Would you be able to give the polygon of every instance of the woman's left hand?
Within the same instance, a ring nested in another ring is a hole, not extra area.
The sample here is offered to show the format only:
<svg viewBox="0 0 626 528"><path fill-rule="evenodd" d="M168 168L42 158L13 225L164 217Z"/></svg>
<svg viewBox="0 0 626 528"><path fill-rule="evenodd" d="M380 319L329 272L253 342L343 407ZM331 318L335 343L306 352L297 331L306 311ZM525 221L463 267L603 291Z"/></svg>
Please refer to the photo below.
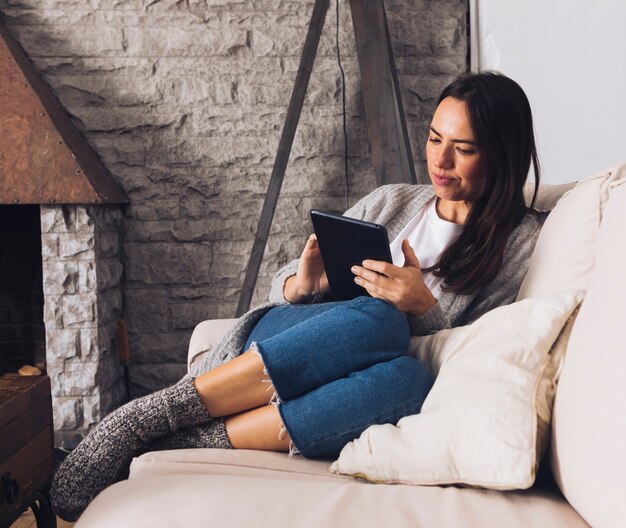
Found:
<svg viewBox="0 0 626 528"><path fill-rule="evenodd" d="M407 239L402 241L402 248L405 258L404 266L400 267L384 261L368 260L363 261L362 266L352 266L352 272L356 275L355 282L366 290L372 297L384 299L395 305L400 311L418 316L423 314L436 304L436 300L424 282L420 264Z"/></svg>

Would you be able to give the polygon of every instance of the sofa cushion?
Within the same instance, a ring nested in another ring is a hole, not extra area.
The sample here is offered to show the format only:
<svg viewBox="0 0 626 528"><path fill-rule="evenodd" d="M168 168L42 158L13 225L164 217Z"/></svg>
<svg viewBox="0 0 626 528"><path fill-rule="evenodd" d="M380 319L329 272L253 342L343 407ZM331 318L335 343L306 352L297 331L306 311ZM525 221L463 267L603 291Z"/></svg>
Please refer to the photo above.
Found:
<svg viewBox="0 0 626 528"><path fill-rule="evenodd" d="M94 500L74 528L187 527L224 526L229 528L290 526L299 527L373 528L382 526L409 527L462 526L468 528L482 528L486 526L505 526L509 528L526 528L530 526L549 526L553 528L580 528L588 526L554 488L538 488L521 492L501 492L469 489L391 485L374 485L363 481L335 476L327 471L329 462L307 460L297 456L291 459L285 454L256 451L199 449L149 453L134 460L130 478L107 489Z"/></svg>
<svg viewBox="0 0 626 528"><path fill-rule="evenodd" d="M624 482L626 471L626 386L624 380L626 365L624 318L626 314L626 173L626 167L621 167L621 178L616 178L610 192L610 198L603 212L603 219L598 238L595 267L590 280L588 292L573 330L554 406L552 457L553 471L562 490L570 502L594 527L626 526L626 486Z"/></svg>
<svg viewBox="0 0 626 528"><path fill-rule="evenodd" d="M528 271L520 288L517 300L544 295L564 290L577 289L586 290L595 263L596 243L604 206L610 193L611 186L624 178L623 170L609 169L577 183L575 187L563 195L547 218L539 236L532 256Z"/></svg>
<svg viewBox="0 0 626 528"><path fill-rule="evenodd" d="M530 299L492 310L470 325L441 331L434 335L418 338L412 344L418 357L427 365L436 378L419 414L403 418L396 424L374 425L365 430L359 438L345 446L330 470L378 481L433 485L460 483L495 489L511 489L526 488L533 484L541 446L537 446L537 403L548 403L541 407L542 415L549 414L548 390L551 384L541 382L541 376L549 362L549 352L567 320L583 297L581 291L563 292L542 298Z"/></svg>

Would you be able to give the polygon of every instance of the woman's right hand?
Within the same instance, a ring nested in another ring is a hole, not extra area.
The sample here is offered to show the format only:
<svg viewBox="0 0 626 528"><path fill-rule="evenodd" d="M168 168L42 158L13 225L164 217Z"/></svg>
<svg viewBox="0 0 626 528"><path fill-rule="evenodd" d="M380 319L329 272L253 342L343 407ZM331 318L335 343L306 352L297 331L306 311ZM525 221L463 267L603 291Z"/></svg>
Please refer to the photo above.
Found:
<svg viewBox="0 0 626 528"><path fill-rule="evenodd" d="M329 292L329 286L327 276L324 267L316 236L313 233L309 238L300 257L297 270L296 275L289 277L285 283L284 290L284 295L286 300L292 303L300 303L307 302L313 296L320 293L325 293Z"/></svg>

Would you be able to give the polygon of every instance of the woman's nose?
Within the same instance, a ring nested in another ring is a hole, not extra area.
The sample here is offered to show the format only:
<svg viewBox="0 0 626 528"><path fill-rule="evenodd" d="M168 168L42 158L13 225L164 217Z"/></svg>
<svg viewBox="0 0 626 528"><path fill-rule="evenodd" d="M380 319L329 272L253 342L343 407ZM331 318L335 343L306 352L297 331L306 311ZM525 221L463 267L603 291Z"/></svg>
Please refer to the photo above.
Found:
<svg viewBox="0 0 626 528"><path fill-rule="evenodd" d="M451 167L453 162L450 149L446 148L447 147L442 147L437 153L434 162L435 167L445 169Z"/></svg>

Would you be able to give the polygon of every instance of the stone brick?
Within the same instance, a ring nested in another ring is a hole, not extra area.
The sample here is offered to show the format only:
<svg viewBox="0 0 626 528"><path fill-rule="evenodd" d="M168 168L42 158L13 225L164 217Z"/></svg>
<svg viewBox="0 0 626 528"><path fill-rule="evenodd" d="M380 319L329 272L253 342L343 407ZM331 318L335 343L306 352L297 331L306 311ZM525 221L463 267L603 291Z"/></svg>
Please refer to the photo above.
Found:
<svg viewBox="0 0 626 528"><path fill-rule="evenodd" d="M126 246L128 256L127 275L127 280L147 284L177 284L186 283L193 284L204 283L209 280L209 272L211 260L211 246L204 243L155 243L137 244L133 243Z"/></svg>
<svg viewBox="0 0 626 528"><path fill-rule="evenodd" d="M108 231L117 232L119 228L124 215L123 214L122 206L114 204L91 206L87 208L90 216L96 223L99 232L106 232Z"/></svg>
<svg viewBox="0 0 626 528"><path fill-rule="evenodd" d="M105 350L102 354L98 362L97 377L96 381L97 391L102 394L115 385L123 376L123 372L118 355L111 350Z"/></svg>
<svg viewBox="0 0 626 528"><path fill-rule="evenodd" d="M30 56L56 56L60 55L73 56L99 56L123 53L124 49L124 41L122 31L118 29L103 27L94 28L91 32L80 32L80 38L68 39L67 34L72 30L71 26L60 25L47 28L45 33L40 30L38 26L33 27L27 26L14 26L20 42Z"/></svg>
<svg viewBox="0 0 626 528"><path fill-rule="evenodd" d="M181 379L187 372L186 361L179 363L161 363L153 365L149 364L137 365L130 365L129 370L131 389L131 396L136 397L144 395L166 387L175 383Z"/></svg>
<svg viewBox="0 0 626 528"><path fill-rule="evenodd" d="M87 294L63 295L47 295L44 307L44 318L47 328L77 328L94 326L96 322L95 319L97 298L95 293Z"/></svg>
<svg viewBox="0 0 626 528"><path fill-rule="evenodd" d="M82 293L96 292L97 286L96 265L94 261L89 261L74 261L73 264L76 264L78 268L78 290Z"/></svg>
<svg viewBox="0 0 626 528"><path fill-rule="evenodd" d="M55 430L66 429L75 429L81 426L83 422L82 403L81 399L76 397L54 396L53 399L53 421Z"/></svg>
<svg viewBox="0 0 626 528"><path fill-rule="evenodd" d="M46 341L47 355L51 360L60 361L64 359L76 358L80 357L88 361L96 361L102 351L108 346L110 339L110 333L103 327L97 328L93 327L91 328L69 329L54 329L46 331Z"/></svg>
<svg viewBox="0 0 626 528"><path fill-rule="evenodd" d="M97 264L97 287L99 291L102 291L120 285L123 271L122 264L116 259L100 259Z"/></svg>
<svg viewBox="0 0 626 528"><path fill-rule="evenodd" d="M171 312L172 328L178 330L191 330L200 322L209 319L217 318L217 311L213 303L213 299L208 298L203 301L201 300L195 300L192 302L184 303L180 302L176 303L171 303L169 307Z"/></svg>
<svg viewBox="0 0 626 528"><path fill-rule="evenodd" d="M100 259L105 258L117 257L119 255L120 245L119 235L117 231L112 232L97 232L97 242L98 256Z"/></svg>
<svg viewBox="0 0 626 528"><path fill-rule="evenodd" d="M57 233L62 234L73 233L79 233L87 235L93 233L94 222L90 214L84 206L69 205L51 206L41 205L41 223L42 233Z"/></svg>
<svg viewBox="0 0 626 528"><path fill-rule="evenodd" d="M132 216L138 220L170 220L180 218L180 200L177 198L161 198L159 199L153 200L148 203L140 203L134 204L130 207L129 212Z"/></svg>
<svg viewBox="0 0 626 528"><path fill-rule="evenodd" d="M115 409L128 400L128 396L126 387L125 376L123 375L110 387L105 389L101 389L100 394L100 408L101 416L105 416L110 412Z"/></svg>
<svg viewBox="0 0 626 528"><path fill-rule="evenodd" d="M48 260L43 262L43 289L45 294L78 294L80 289L79 278L79 263L75 261L60 262L55 260L53 261Z"/></svg>
<svg viewBox="0 0 626 528"><path fill-rule="evenodd" d="M247 47L247 35L246 31L230 30L222 30L208 31L203 28L198 30L179 27L153 28L127 28L128 52L129 56L154 56L158 57L169 56L200 56L204 57L214 55L231 55Z"/></svg>
<svg viewBox="0 0 626 528"><path fill-rule="evenodd" d="M127 289L124 297L125 301L126 311L125 312L129 322L129 331L138 334L147 333L154 334L158 333L163 334L169 330L169 323L167 297L167 292L164 290L133 290Z"/></svg>
<svg viewBox="0 0 626 528"><path fill-rule="evenodd" d="M82 404L84 423L85 427L89 427L101 421L105 414L101 411L101 398L99 394L91 396L84 396L80 399Z"/></svg>
<svg viewBox="0 0 626 528"><path fill-rule="evenodd" d="M78 396L91 395L97 390L96 377L98 366L98 362L86 362L74 359L68 359L56 365L51 361L48 362L48 373L51 378L51 383L55 388L53 395L60 396Z"/></svg>
<svg viewBox="0 0 626 528"><path fill-rule="evenodd" d="M112 321L116 321L121 318L122 312L122 294L119 288L112 288L98 292L97 300L97 319L98 325L103 325Z"/></svg>
<svg viewBox="0 0 626 528"><path fill-rule="evenodd" d="M42 234L42 257L43 261L45 261L53 259L57 259L59 255L59 235L55 234Z"/></svg>
<svg viewBox="0 0 626 528"><path fill-rule="evenodd" d="M98 423L108 414L112 411L117 408L127 400L124 379L119 379L110 387L100 391L96 394L92 396L85 396L81 398L83 408L84 422L84 427L90 427Z"/></svg>
<svg viewBox="0 0 626 528"><path fill-rule="evenodd" d="M126 166L138 166L145 167L148 149L148 144L145 139L139 135L128 135L119 137L113 135L111 136L101 136L90 138L91 142L97 150L99 154L111 164L120 163Z"/></svg>
<svg viewBox="0 0 626 528"><path fill-rule="evenodd" d="M95 238L93 233L87 234L71 233L73 234L59 234L59 259L70 259L91 260L95 259Z"/></svg>
<svg viewBox="0 0 626 528"><path fill-rule="evenodd" d="M138 332L130 337L131 356L133 364L140 364L181 363L186 362L188 346L191 333L188 329L182 330L169 330L163 329L158 333Z"/></svg>

